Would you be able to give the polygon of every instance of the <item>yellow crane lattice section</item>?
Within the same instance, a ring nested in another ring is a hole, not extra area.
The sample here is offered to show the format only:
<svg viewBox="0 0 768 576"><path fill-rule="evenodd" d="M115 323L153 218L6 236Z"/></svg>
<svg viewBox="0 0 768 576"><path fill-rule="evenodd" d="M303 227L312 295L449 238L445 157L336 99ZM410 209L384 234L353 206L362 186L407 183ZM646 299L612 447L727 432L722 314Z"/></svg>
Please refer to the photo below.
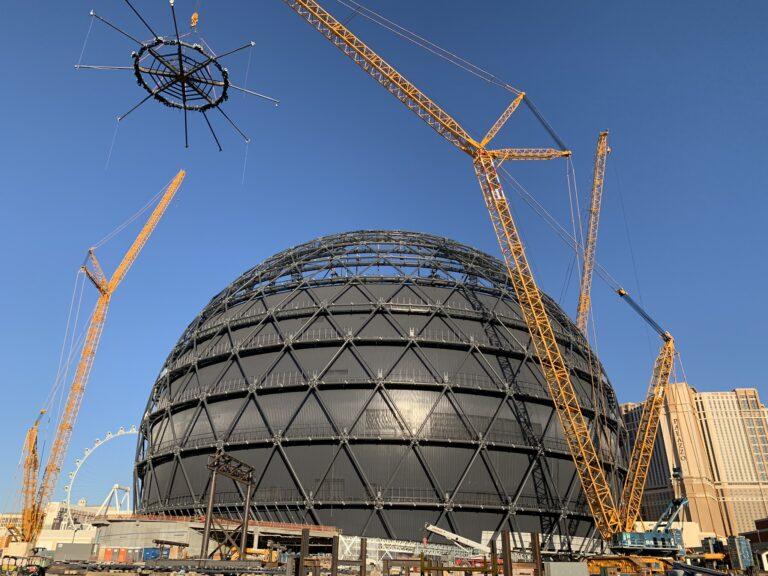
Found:
<svg viewBox="0 0 768 576"><path fill-rule="evenodd" d="M524 97L520 95L508 107L481 142L474 140L458 122L365 44L314 0L284 0L287 5L336 46L356 64L444 138L472 157L474 166L511 280L537 352L589 506L601 533L606 539L619 530L618 512L579 404L570 376L535 282L498 176L495 161L516 160L545 160L569 156L571 151L542 148L487 150L486 146L511 116Z"/></svg>
<svg viewBox="0 0 768 576"><path fill-rule="evenodd" d="M98 289L100 294L90 319L84 343L78 363L55 434L49 457L38 488L34 490L36 483L31 477L25 490L31 490L36 496L25 501L22 517L30 516L23 536L24 540L34 543L42 527L45 508L51 497L59 476L83 398L87 382L92 368L112 296L133 264L163 215L184 179L186 173L182 169L173 179L136 238L126 253L111 278L107 280L92 249L89 252L88 259L83 268L85 273Z"/></svg>
<svg viewBox="0 0 768 576"><path fill-rule="evenodd" d="M584 255L577 310L576 323L580 331L586 336L587 332L587 324L591 303L591 287L595 261L597 237L605 174L607 156L610 151L607 140L609 131L604 131L599 134L594 163L593 182L591 191L587 235L584 250Z"/></svg>
<svg viewBox="0 0 768 576"><path fill-rule="evenodd" d="M638 427L629 463L628 474L623 487L621 499L620 518L623 531L634 531L634 525L639 515L642 499L656 437L667 386L673 368L675 355L675 345L674 340L667 332L663 345L654 365L653 375Z"/></svg>

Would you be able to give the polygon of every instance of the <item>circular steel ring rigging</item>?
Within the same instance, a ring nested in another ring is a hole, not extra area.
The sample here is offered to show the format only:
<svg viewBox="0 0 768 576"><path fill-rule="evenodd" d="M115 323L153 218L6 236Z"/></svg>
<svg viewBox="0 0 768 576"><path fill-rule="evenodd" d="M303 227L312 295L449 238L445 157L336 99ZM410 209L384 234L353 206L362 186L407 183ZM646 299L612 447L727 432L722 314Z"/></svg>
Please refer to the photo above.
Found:
<svg viewBox="0 0 768 576"><path fill-rule="evenodd" d="M144 45L136 52L132 52L134 72L138 82L152 97L169 107L202 112L218 106L228 99L229 77L226 69L200 45L172 39L157 38L152 42ZM162 54L157 50L165 47L172 47L172 53ZM177 54L181 49L181 57Z"/></svg>

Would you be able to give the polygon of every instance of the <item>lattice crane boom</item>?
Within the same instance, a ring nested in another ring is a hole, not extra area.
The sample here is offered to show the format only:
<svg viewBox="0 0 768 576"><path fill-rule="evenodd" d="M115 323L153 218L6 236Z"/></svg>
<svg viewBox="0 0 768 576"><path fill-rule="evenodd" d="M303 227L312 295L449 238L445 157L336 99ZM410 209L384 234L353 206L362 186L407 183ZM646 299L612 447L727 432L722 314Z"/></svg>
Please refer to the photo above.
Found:
<svg viewBox="0 0 768 576"><path fill-rule="evenodd" d="M474 166L493 225L501 248L510 278L538 357L567 443L578 473L588 505L595 519L595 523L604 538L608 538L618 531L619 519L613 496L580 406L566 365L534 278L492 158L487 154L480 153L475 159Z"/></svg>
<svg viewBox="0 0 768 576"><path fill-rule="evenodd" d="M567 368L533 276L496 169L495 161L547 159L569 156L571 151L548 149L512 149L488 150L484 147L498 132L522 100L520 96L509 106L481 142L475 140L449 115L313 0L283 0L290 7L399 100L447 140L471 156L489 213L494 226L510 277L533 341L590 508L601 533L606 539L619 530L618 512L583 415Z"/></svg>
<svg viewBox="0 0 768 576"><path fill-rule="evenodd" d="M59 476L82 401L105 322L111 298L157 225L180 186L186 174L182 169L173 179L109 281L107 282L93 251L89 251L87 263L83 267L86 274L98 289L100 294L90 319L85 339L79 360L55 434L52 447L33 504L26 503L22 515L30 514L31 518L28 528L28 532L23 534L25 540L34 543L41 529L46 505L51 497Z"/></svg>
<svg viewBox="0 0 768 576"><path fill-rule="evenodd" d="M657 433L661 412L664 402L666 390L674 364L675 352L674 340L667 332L663 345L654 365L653 374L637 431L630 459L627 477L623 486L619 513L623 531L632 531L639 514L644 490Z"/></svg>
<svg viewBox="0 0 768 576"><path fill-rule="evenodd" d="M605 174L607 156L610 151L608 144L608 131L604 131L599 134L595 156L588 222L587 236L584 249L583 262L576 319L577 328L586 336L587 332L587 323L591 305L591 287L594 268L598 229Z"/></svg>
<svg viewBox="0 0 768 576"><path fill-rule="evenodd" d="M29 428L25 436L23 453L22 490L22 503L21 534L22 540L24 534L29 533L35 521L37 510L35 503L37 485L37 481L39 470L39 456L37 448L37 442L39 431L39 425L42 417L46 412L46 410L41 410L32 427Z"/></svg>

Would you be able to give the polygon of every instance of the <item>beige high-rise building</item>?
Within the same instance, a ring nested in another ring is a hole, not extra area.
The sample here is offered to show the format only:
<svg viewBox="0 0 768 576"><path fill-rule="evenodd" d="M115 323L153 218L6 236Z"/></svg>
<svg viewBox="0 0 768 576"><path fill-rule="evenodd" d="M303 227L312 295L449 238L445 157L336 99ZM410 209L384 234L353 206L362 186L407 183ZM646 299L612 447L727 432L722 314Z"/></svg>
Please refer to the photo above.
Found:
<svg viewBox="0 0 768 576"><path fill-rule="evenodd" d="M754 530L754 520L768 516L768 410L760 401L757 390L741 388L725 392L698 392L686 383L669 384L642 505L643 518L649 520L658 518L677 491L688 498L689 504L684 517L699 524L702 531L724 536ZM642 404L630 403L621 406L632 441L642 412ZM681 475L676 487L672 485L672 475L676 469Z"/></svg>

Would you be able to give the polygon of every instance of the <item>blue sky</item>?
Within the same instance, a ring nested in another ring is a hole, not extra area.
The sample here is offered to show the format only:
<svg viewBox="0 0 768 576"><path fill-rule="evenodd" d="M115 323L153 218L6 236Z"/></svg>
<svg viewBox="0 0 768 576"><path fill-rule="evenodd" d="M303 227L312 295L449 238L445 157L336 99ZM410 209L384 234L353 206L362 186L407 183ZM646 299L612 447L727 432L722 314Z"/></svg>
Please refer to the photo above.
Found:
<svg viewBox="0 0 768 576"><path fill-rule="evenodd" d="M210 297L246 269L279 250L324 234L363 228L399 228L442 234L498 255L498 249L468 158L438 137L279 1L202 1L200 32L218 52L255 40L247 86L282 99L280 108L235 93L225 108L252 138L244 173L245 146L224 122L214 120L226 151L217 153L201 117L191 117L191 149L184 150L181 114L150 101L121 124L106 168L116 117L144 96L129 72L75 71L92 8L142 38L147 35L121 2L100 0L58 2L7 0L2 5L5 47L0 168L3 205L0 297L7 303L0 343L4 373L4 462L16 462L24 431L45 399L55 374L74 275L88 247L133 213L183 166L188 180L115 298L67 460L108 430L138 422L153 380L178 336ZM768 6L762 2L488 2L367 0L366 5L491 71L528 93L572 149L582 201L587 193L597 132L608 127L611 141L598 259L676 336L690 384L705 391L752 385L768 396L761 365L768 315L764 299L768 118L765 28ZM358 16L349 26L479 137L509 102L511 96L402 41ZM597 279L594 294L598 350L622 402L642 399L658 343L639 319ZM577 278L566 283L570 253L546 225L509 191L541 287L575 312ZM565 225L569 226L565 162L508 165L518 179ZM131 43L95 22L82 62L129 66ZM550 145L547 135L523 112L498 137L499 146ZM130 442L109 457L126 472L105 464L99 496L129 474ZM166 2L135 1L161 34L172 32ZM106 269L112 270L137 229L132 227L98 252ZM244 52L225 61L235 82L244 85L248 56ZM177 0L177 10L185 22L198 1ZM350 12L335 0L324 0L328 9L343 18ZM0 477L0 495L14 490L10 477ZM94 303L93 290L85 299L84 312Z"/></svg>

